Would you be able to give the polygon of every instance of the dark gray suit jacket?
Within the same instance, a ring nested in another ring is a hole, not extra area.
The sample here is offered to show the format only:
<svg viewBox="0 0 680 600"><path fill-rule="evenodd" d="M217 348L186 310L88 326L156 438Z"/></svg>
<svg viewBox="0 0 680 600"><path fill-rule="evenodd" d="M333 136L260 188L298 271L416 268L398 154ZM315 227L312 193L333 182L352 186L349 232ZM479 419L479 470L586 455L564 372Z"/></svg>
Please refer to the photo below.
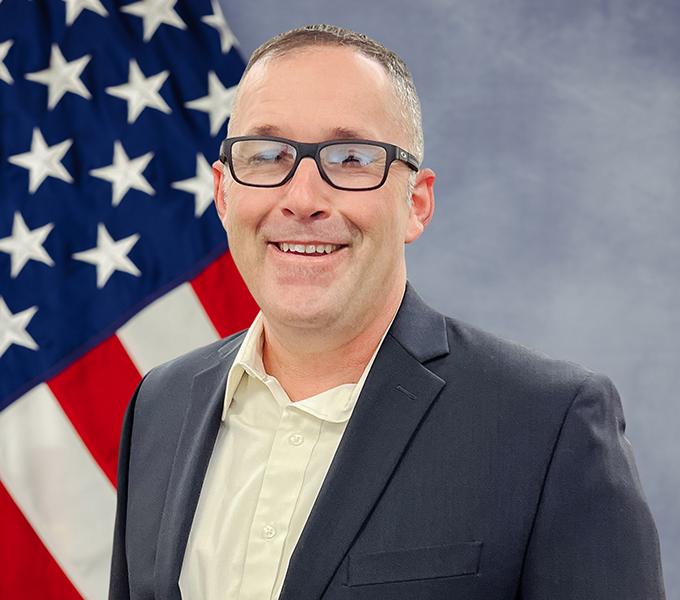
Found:
<svg viewBox="0 0 680 600"><path fill-rule="evenodd" d="M377 356L290 563L280 600L415 600L658 600L664 598L657 532L639 483L618 394L609 380L573 364L555 361L436 313L408 286L403 302ZM243 338L242 333L186 355L151 371L139 386L126 415L120 454L117 513L110 599L179 599L178 579L191 524L220 421L228 370Z"/></svg>

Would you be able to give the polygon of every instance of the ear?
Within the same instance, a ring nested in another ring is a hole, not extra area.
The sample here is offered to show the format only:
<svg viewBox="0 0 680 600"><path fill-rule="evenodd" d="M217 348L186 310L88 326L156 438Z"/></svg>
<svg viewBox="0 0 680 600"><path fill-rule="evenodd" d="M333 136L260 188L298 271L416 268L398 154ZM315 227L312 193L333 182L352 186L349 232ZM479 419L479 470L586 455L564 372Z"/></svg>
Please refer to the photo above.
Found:
<svg viewBox="0 0 680 600"><path fill-rule="evenodd" d="M436 175L430 168L420 169L416 175L415 183L413 191L411 195L411 204L409 208L409 214L407 226L405 234L405 243L411 243L420 237L432 218L434 210L434 195L433 188Z"/></svg>
<svg viewBox="0 0 680 600"><path fill-rule="evenodd" d="M220 193L222 180L224 176L223 165L218 159L212 164L212 168L214 183L214 200L217 211L221 221L223 220L226 209L224 197Z"/></svg>

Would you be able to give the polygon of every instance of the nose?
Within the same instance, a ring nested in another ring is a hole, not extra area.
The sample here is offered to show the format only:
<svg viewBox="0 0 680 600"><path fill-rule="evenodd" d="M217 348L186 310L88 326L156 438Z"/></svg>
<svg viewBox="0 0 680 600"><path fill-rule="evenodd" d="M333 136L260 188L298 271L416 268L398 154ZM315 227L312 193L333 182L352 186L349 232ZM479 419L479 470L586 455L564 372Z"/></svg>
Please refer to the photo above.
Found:
<svg viewBox="0 0 680 600"><path fill-rule="evenodd" d="M281 210L284 216L301 220L320 220L329 217L329 204L327 195L331 189L322 179L314 160L310 158L303 158L300 162L295 173L291 179L285 186L285 192L281 204Z"/></svg>

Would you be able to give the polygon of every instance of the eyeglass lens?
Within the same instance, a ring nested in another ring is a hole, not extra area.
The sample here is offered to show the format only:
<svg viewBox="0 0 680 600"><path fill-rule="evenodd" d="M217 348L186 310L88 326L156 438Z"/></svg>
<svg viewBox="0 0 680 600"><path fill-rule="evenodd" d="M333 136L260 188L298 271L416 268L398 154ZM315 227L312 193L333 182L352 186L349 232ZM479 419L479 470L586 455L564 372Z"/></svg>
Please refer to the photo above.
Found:
<svg viewBox="0 0 680 600"><path fill-rule="evenodd" d="M384 147L367 144L349 142L329 145L322 148L319 155L322 170L335 186L353 189L367 188L379 184L383 179L387 157ZM296 159L296 151L294 147L284 142L272 140L239 140L232 145L231 150L232 164L236 178L245 184L262 185L276 185L283 181L292 170Z"/></svg>

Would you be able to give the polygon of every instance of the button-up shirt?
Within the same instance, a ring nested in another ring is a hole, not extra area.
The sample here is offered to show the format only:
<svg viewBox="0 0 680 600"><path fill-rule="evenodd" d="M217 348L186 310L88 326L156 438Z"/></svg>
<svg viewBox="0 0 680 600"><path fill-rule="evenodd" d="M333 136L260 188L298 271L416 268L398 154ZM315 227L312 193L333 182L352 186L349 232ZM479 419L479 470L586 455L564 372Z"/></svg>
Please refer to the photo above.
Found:
<svg viewBox="0 0 680 600"><path fill-rule="evenodd" d="M222 420L204 481L185 552L179 583L183 600L276 600L279 596L291 556L313 506L382 340L357 383L343 384L300 401L292 402L276 378L266 374L262 360L263 318L260 312L249 329L228 374Z"/></svg>

